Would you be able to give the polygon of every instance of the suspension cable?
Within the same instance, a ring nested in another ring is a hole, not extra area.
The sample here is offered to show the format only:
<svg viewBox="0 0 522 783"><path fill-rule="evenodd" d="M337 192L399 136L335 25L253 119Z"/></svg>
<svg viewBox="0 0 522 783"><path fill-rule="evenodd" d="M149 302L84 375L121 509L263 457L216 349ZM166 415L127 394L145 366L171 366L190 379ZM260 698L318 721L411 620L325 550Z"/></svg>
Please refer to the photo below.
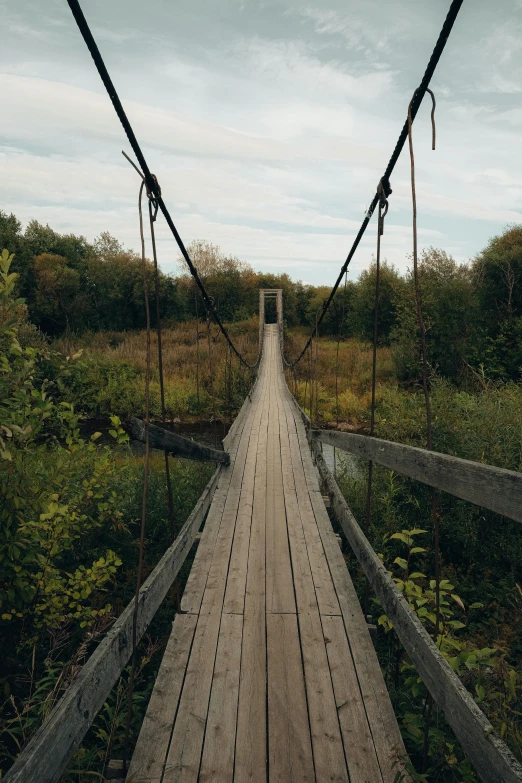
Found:
<svg viewBox="0 0 522 783"><path fill-rule="evenodd" d="M412 124L410 119L409 126L409 148L410 154L413 225L413 256L415 297L417 317L420 336L420 343L422 367L422 376L425 405L427 432L427 447L430 451L433 447L433 437L432 416L429 383L429 368L427 356L426 335L426 328L423 314L421 290L418 267L417 214L417 206L415 180L415 166L412 133ZM435 572L436 616L435 631L437 639L440 626L440 561L439 538L439 517L437 508L435 491L432 487L430 491L435 538ZM429 90L432 100L432 149L435 150L435 126L434 113L436 104L433 92Z"/></svg>
<svg viewBox="0 0 522 783"><path fill-rule="evenodd" d="M207 332L208 357L209 373L209 378L212 400L213 422L213 426L214 448L217 448L217 433L216 429L217 425L216 416L216 407L214 383L213 376L211 337L211 322L210 311L207 310L206 322Z"/></svg>
<svg viewBox="0 0 522 783"><path fill-rule="evenodd" d="M161 414L162 424L166 424L165 390L164 383L163 358L162 347L162 331L160 305L159 282L159 275L155 234L154 225L157 215L157 208L154 207L152 199L149 199L149 218L153 256L154 270L154 279L156 314L156 322L160 394ZM175 526L173 504L173 496L170 472L169 455L168 450L164 450L164 455L166 482L168 518L170 533L171 543L173 543L175 538Z"/></svg>
<svg viewBox="0 0 522 783"><path fill-rule="evenodd" d="M167 207L161 195L161 189L156 178L151 173L146 160L126 114L82 10L78 0L67 0L80 32L90 52L96 67L119 119L126 134L143 174L148 191L152 194L168 225L188 266L190 271L200 290L206 308L212 315L231 348L245 366L250 367L256 367L259 361L259 357L252 366L243 358L233 343L225 327L218 316L212 299L207 292L195 266L178 232Z"/></svg>
<svg viewBox="0 0 522 783"><path fill-rule="evenodd" d="M414 121L430 82L444 50L447 41L464 0L452 0L452 2L420 85L414 92L409 108L408 114L391 157L384 173L380 180L387 198L391 193L390 178L409 134L410 121ZM361 226L329 296L325 301L321 314L317 322L319 327L331 304L336 292L362 238L379 200L379 196L376 190ZM285 360L288 365L292 366L301 360L315 333L315 327L305 345L295 360L291 362Z"/></svg>
<svg viewBox="0 0 522 783"><path fill-rule="evenodd" d="M81 34L90 52L96 67L143 172L147 186L156 199L157 203L200 290L206 307L213 317L231 348L245 366L254 368L259 364L260 352L255 363L251 365L242 357L230 338L215 309L212 299L208 294L169 213L161 195L161 190L156 179L151 173L139 144L116 91L84 15L78 0L67 0ZM387 197L391 192L389 180L408 136L409 123L414 120L445 47L448 38L464 0L452 0L452 2L420 85L415 91L410 106L409 115L405 122L394 150L384 174L381 178ZM356 250L363 236L379 200L377 193L375 193L356 237L329 296L325 302L316 326L299 355L293 362L285 362L290 365L296 364L303 356L316 330L321 323L329 307Z"/></svg>

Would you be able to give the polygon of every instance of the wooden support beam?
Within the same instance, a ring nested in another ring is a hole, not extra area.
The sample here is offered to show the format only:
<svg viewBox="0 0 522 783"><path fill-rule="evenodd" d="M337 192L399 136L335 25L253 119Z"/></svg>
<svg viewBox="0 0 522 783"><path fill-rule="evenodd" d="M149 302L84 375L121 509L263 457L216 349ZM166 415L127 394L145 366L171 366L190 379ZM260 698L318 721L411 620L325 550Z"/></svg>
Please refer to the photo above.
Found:
<svg viewBox="0 0 522 783"><path fill-rule="evenodd" d="M230 457L227 452L201 445L194 441L155 425L149 424L149 443L151 448L167 451L174 456L192 460L213 462L226 465L230 465ZM133 438L145 443L145 422L132 416L126 423L126 427Z"/></svg>
<svg viewBox="0 0 522 783"><path fill-rule="evenodd" d="M443 711L447 721L452 728L466 755L484 783L520 783L522 779L522 767L502 740L494 733L492 725L477 705L430 637L367 540L349 508L323 458L318 440L314 438L311 442L317 466L331 498L334 512L360 564L401 642L435 701Z"/></svg>
<svg viewBox="0 0 522 783"><path fill-rule="evenodd" d="M132 637L134 600L132 600L96 649L43 725L29 742L3 780L8 783L57 783L61 778L73 753L80 745L83 738L132 654ZM221 470L219 465L175 541L163 556L143 585L139 594L136 638L140 639L162 602L187 556L212 500Z"/></svg>
<svg viewBox="0 0 522 783"><path fill-rule="evenodd" d="M388 468L507 517L522 523L522 473L491 466L419 448L361 435L324 430L311 430L314 439L383 465Z"/></svg>

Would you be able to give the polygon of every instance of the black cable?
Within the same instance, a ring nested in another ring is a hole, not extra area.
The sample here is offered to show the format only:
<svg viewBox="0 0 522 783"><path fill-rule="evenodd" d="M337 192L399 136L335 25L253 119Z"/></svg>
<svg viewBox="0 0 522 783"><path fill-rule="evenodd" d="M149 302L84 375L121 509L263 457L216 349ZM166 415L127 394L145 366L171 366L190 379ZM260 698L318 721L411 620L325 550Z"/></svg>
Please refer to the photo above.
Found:
<svg viewBox="0 0 522 783"><path fill-rule="evenodd" d="M117 93L79 3L78 0L67 0L81 34L90 52L96 67L126 134L143 173L147 189L161 210L185 260L201 292L207 311L211 312L216 322L230 346L243 365L252 370L257 364L257 360L254 365L248 364L238 351L229 336L227 331L216 312L213 300L208 294L178 232L161 195L161 190L156 179L151 173L141 149Z"/></svg>
<svg viewBox="0 0 522 783"><path fill-rule="evenodd" d="M89 50L109 96L143 172L147 187L161 210L187 264L200 290L206 307L211 313L231 348L242 363L250 369L257 366L248 364L237 350L215 310L213 301L206 290L176 228L162 197L156 178L152 175L130 124L80 6L78 0L67 0L82 36ZM424 76L411 101L411 117L413 122L419 109L463 2L463 0L453 0L426 69ZM298 357L292 362L286 362L291 366L297 364L303 356L323 319L368 225L379 199L376 192L333 288L323 307L316 326ZM380 181L387 196L391 192L389 180L408 135L408 120L407 118L384 174Z"/></svg>
<svg viewBox="0 0 522 783"><path fill-rule="evenodd" d="M452 0L449 10L420 85L414 93L411 103L411 117L413 122L419 109L432 77L440 59L457 16L464 0ZM298 357L292 362L285 362L291 367L298 363L303 356L330 306L344 275L363 236L379 200L379 196L377 190L367 211L365 217L329 297L325 300L321 314L307 342ZM391 193L389 180L408 136L408 116L404 124L394 150L384 173L379 183L378 188L382 184L386 197Z"/></svg>

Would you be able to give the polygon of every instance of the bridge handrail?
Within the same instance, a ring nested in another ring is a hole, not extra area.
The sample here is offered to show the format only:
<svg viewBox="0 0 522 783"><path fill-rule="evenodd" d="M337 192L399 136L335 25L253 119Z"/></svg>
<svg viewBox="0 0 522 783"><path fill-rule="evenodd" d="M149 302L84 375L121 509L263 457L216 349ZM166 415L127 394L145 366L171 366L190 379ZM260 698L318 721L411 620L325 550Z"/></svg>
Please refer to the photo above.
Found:
<svg viewBox="0 0 522 783"><path fill-rule="evenodd" d="M66 769L68 762L81 742L131 656L134 598L127 606L61 698L44 723L29 741L3 779L7 783L58 783ZM139 591L136 640L140 640L173 583L187 557L210 506L222 468L230 461L228 453L203 448L207 459L221 461L174 542L160 560ZM235 436L240 420L244 417L251 402L251 391L222 443L227 451ZM260 346L255 368L259 367L263 352L264 314L260 322ZM150 428L160 438L173 434L159 428ZM173 448L182 448L177 440ZM161 449L166 444L162 440Z"/></svg>
<svg viewBox="0 0 522 783"><path fill-rule="evenodd" d="M45 722L31 739L4 778L5 783L55 783L60 780L72 755L80 745L94 718L102 706L132 654L132 638L134 598L128 605L88 660ZM181 568L192 546L210 505L222 468L219 464L175 541L165 553L139 591L137 623L137 640L141 639Z"/></svg>
<svg viewBox="0 0 522 783"><path fill-rule="evenodd" d="M398 588L363 533L325 462L321 451L320 440L311 436L310 419L293 398L305 426L317 467L331 499L334 513L355 555L404 648L414 664L426 687L443 712L447 721L479 776L484 783L522 783L522 767L507 746L494 731L493 726L475 702L457 675L451 668Z"/></svg>
<svg viewBox="0 0 522 783"><path fill-rule="evenodd" d="M485 477L502 476L502 494L505 488L510 489L507 505L511 502L515 491L520 491L521 474L416 448L355 434L312 430L310 419L292 395L292 400L302 419L316 464L332 503L333 511L355 555L401 642L434 700L442 710L448 723L483 783L522 783L522 766L499 736L495 733L492 725L446 660L395 583L359 526L326 463L322 454L322 441L388 466L393 456L394 462L392 468L425 482L442 481L436 471L437 465L453 465L454 475L463 464L477 476ZM490 508L491 497L485 489L480 504ZM283 344L283 317L279 321L281 353L284 361ZM460 497L459 492L469 491L461 484L453 485L452 493ZM473 498L465 498L477 503L478 495L476 490ZM446 487L450 486L450 482L454 476L447 476ZM417 471L427 470L421 475L413 475ZM487 488L491 494L491 483L487 483ZM427 472L431 481L425 481Z"/></svg>
<svg viewBox="0 0 522 783"><path fill-rule="evenodd" d="M313 439L372 461L443 491L522 523L522 473L399 443L353 433L314 429L310 432Z"/></svg>
<svg viewBox="0 0 522 783"><path fill-rule="evenodd" d="M148 423L148 434L149 444L151 448L167 451L171 455L187 459L199 461L208 461L226 465L230 465L230 457L227 452L199 444L195 441L158 426ZM135 417L130 417L124 425L131 436L141 442L145 443L147 438L146 422Z"/></svg>

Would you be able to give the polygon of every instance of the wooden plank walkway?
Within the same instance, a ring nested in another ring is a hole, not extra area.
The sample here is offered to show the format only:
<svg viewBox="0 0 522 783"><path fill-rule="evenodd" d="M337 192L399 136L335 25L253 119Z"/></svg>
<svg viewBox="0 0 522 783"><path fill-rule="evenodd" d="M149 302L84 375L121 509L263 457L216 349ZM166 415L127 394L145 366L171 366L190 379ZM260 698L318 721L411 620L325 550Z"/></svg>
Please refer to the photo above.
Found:
<svg viewBox="0 0 522 783"><path fill-rule="evenodd" d="M201 781L252 783L324 783L392 783L398 774L397 759L406 754L362 612L321 496L303 425L284 379L276 325L266 325L264 354L252 399L242 408L229 449L232 465L223 468L182 600L183 614L177 615L127 777L133 783L195 783Z"/></svg>

